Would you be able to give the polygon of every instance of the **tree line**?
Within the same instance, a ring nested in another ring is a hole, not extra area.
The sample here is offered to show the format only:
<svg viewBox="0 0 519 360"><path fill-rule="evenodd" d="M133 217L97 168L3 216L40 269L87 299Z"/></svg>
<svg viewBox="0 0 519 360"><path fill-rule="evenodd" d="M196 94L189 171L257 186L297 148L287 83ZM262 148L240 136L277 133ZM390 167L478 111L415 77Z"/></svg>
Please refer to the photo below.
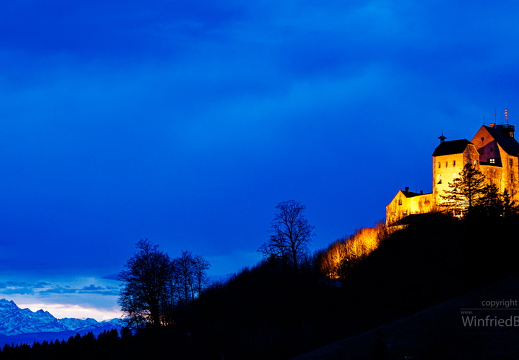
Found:
<svg viewBox="0 0 519 360"><path fill-rule="evenodd" d="M34 342L33 344L5 345L0 351L0 360L8 360L103 360L154 359L168 358L179 359L187 358L191 352L189 340L184 332L177 331L171 327L157 327L141 328L137 331L125 327L119 331L115 329L104 331L96 336L91 332L84 335L77 334L65 340Z"/></svg>

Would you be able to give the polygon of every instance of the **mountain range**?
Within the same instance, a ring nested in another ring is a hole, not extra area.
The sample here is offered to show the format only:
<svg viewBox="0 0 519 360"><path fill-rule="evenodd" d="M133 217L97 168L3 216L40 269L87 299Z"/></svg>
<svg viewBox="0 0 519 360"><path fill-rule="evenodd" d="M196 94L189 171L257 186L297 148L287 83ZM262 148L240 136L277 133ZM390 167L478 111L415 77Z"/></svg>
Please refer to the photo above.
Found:
<svg viewBox="0 0 519 360"><path fill-rule="evenodd" d="M40 342L43 341L65 340L78 333L82 335L91 332L95 335L107 330L115 329L120 330L123 326L123 321L120 319L114 319L100 322L91 318L84 319L68 318L57 319L47 311L41 310L34 312L29 309L21 309L12 301L4 299L0 299L0 346L7 344L17 344L24 343L31 344L36 341Z"/></svg>

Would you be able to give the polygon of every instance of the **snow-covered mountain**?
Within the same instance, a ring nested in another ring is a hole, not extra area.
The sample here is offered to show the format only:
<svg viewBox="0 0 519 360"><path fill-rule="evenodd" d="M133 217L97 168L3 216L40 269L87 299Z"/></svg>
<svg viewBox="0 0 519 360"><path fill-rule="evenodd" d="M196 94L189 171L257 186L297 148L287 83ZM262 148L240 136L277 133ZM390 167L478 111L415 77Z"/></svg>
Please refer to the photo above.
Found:
<svg viewBox="0 0 519 360"><path fill-rule="evenodd" d="M98 322L97 320L89 318L84 320L72 318L57 319L47 311L39 310L34 312L29 309L21 309L12 301L0 298L0 343L11 343L7 340L13 340L12 343L17 343L16 339L26 338L25 334L32 334L31 338L44 339L49 338L53 340L62 336L56 336L61 333L64 336L77 333L84 334L91 331L96 335L103 331L113 329L121 329L123 325L122 319L114 319L107 321Z"/></svg>

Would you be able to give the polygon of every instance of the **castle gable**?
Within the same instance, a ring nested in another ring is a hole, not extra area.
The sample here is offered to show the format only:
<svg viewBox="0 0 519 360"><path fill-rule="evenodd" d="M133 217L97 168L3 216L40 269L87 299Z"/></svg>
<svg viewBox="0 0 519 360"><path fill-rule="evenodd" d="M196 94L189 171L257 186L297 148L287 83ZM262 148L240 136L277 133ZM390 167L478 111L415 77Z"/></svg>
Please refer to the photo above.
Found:
<svg viewBox="0 0 519 360"><path fill-rule="evenodd" d="M475 142L479 140L483 142L480 138L484 138L485 132L494 139L499 146L509 155L514 156L519 156L519 144L513 136L515 128L511 125L495 125L491 126L483 126L474 137L473 141Z"/></svg>

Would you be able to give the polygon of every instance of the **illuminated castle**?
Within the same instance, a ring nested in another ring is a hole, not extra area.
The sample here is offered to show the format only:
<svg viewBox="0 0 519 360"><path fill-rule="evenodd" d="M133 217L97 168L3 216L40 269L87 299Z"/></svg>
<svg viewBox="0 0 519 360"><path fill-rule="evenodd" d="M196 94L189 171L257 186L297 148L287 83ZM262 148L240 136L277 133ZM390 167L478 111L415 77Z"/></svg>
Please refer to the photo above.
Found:
<svg viewBox="0 0 519 360"><path fill-rule="evenodd" d="M500 192L507 190L514 200L519 200L517 181L519 173L519 144L514 137L515 127L509 124L498 125L494 123L489 126L482 126L471 141L463 140L445 141L447 137L439 136L440 144L434 151L432 155L433 176L432 181L432 193L418 193L412 192L407 188L400 190L386 208L386 224L391 225L409 215L429 213L437 210L441 210L439 206L442 201L440 195L445 195L444 191L449 189L449 183L458 178L466 163L474 164L486 177L488 181L496 185Z"/></svg>

